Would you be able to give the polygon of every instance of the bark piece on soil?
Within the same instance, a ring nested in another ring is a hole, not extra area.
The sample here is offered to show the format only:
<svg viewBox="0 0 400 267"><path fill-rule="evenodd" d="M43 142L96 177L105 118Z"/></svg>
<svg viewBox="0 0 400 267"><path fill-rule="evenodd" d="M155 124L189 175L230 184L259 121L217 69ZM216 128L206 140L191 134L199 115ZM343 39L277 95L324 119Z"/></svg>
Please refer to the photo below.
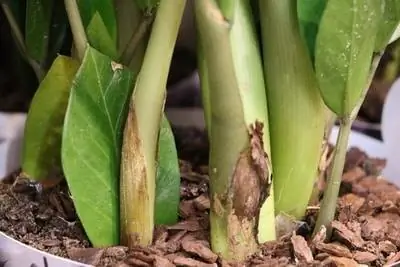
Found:
<svg viewBox="0 0 400 267"><path fill-rule="evenodd" d="M205 229L205 225L201 225L199 221L200 220L193 219L192 220L188 220L179 222L177 224L170 226L167 227L168 230L183 230L192 232L201 230Z"/></svg>
<svg viewBox="0 0 400 267"><path fill-rule="evenodd" d="M351 258L352 256L352 254L348 248L340 244L334 243L319 243L315 244L316 247L319 251L327 253L333 256Z"/></svg>
<svg viewBox="0 0 400 267"><path fill-rule="evenodd" d="M362 237L368 240L378 241L384 240L386 231L387 231L387 225L380 220L374 217L370 216L366 216L363 223L361 225L362 233Z"/></svg>
<svg viewBox="0 0 400 267"><path fill-rule="evenodd" d="M92 248L71 248L67 250L68 256L71 259L75 261L81 262L85 264L96 266L98 266L100 262L105 250L104 249Z"/></svg>
<svg viewBox="0 0 400 267"><path fill-rule="evenodd" d="M380 241L378 245L378 248L380 252L383 252L388 255L391 253L393 253L397 252L397 247L391 241L387 240L383 241Z"/></svg>
<svg viewBox="0 0 400 267"><path fill-rule="evenodd" d="M174 267L176 266L167 259L163 257L157 256L154 257L154 263L153 261L154 267Z"/></svg>
<svg viewBox="0 0 400 267"><path fill-rule="evenodd" d="M373 262L377 260L378 259L378 255L365 251L356 251L353 255L353 257L357 262L361 264L365 264Z"/></svg>
<svg viewBox="0 0 400 267"><path fill-rule="evenodd" d="M359 267L359 265L355 260L348 258L344 257L340 257L330 256L325 260L323 261L322 266L326 266L341 267Z"/></svg>
<svg viewBox="0 0 400 267"><path fill-rule="evenodd" d="M387 261L386 265L394 264L395 263L399 261L400 261L400 252L396 252L398 253L395 253L387 258Z"/></svg>
<svg viewBox="0 0 400 267"><path fill-rule="evenodd" d="M185 257L178 257L174 259L173 263L178 266L187 267L216 267L219 266L215 263L206 263L193 259Z"/></svg>
<svg viewBox="0 0 400 267"><path fill-rule="evenodd" d="M187 252L195 255L199 257L205 261L206 262L211 263L215 263L219 257L214 253L206 246L201 242L199 241L193 241L187 240L189 241L183 241L182 244L182 248Z"/></svg>
<svg viewBox="0 0 400 267"><path fill-rule="evenodd" d="M364 241L361 236L360 236L348 229L345 225L338 221L333 221L332 224L332 228L334 229L334 233L338 238L342 240L349 245L356 248L362 248L364 243Z"/></svg>
<svg viewBox="0 0 400 267"><path fill-rule="evenodd" d="M201 211L205 211L210 209L210 201L209 197L204 194L201 195L195 199L194 200L194 206L195 206L197 210Z"/></svg>
<svg viewBox="0 0 400 267"><path fill-rule="evenodd" d="M350 184L354 183L360 179L366 176L366 173L363 168L359 167L360 166L356 166L351 169L345 172L342 177L342 182L348 183Z"/></svg>
<svg viewBox="0 0 400 267"><path fill-rule="evenodd" d="M312 263L314 259L311 250L303 236L296 235L291 236L291 242L293 246L294 252L296 258L299 262Z"/></svg>

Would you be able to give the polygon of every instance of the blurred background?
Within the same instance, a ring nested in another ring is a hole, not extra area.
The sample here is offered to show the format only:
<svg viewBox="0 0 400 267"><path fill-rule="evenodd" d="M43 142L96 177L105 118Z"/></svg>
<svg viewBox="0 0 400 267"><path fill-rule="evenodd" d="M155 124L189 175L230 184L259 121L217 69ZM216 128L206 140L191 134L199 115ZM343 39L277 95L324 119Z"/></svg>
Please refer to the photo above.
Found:
<svg viewBox="0 0 400 267"><path fill-rule="evenodd" d="M195 30L190 0L184 16L173 58L170 72L168 80L168 94L166 107L173 113L177 108L186 110L201 107L201 100L198 77L196 71ZM0 112L27 112L31 100L38 86L35 76L28 64L24 61L15 47L8 23L2 11L0 14ZM383 104L392 84L400 74L400 42L397 41L388 46L364 103L360 111L359 116L353 127L355 131L360 131L374 138L381 139L380 127L382 110ZM66 36L62 53L68 54L71 41L71 36L68 30ZM185 112L179 115L183 116L189 112Z"/></svg>

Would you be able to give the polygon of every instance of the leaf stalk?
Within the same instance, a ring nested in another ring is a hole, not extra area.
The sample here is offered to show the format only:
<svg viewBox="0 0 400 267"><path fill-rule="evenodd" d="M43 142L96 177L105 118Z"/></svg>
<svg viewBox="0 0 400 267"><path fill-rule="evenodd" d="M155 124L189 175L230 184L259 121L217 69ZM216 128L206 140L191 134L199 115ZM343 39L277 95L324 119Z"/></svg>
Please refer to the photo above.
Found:
<svg viewBox="0 0 400 267"><path fill-rule="evenodd" d="M64 2L70 25L73 36L74 42L76 48L77 54L79 61L83 59L88 42L83 24L80 14L79 8L76 0L65 0Z"/></svg>
<svg viewBox="0 0 400 267"><path fill-rule="evenodd" d="M159 5L153 25L141 69L138 75L131 101L124 132L122 155L120 184L121 226L121 243L130 247L136 245L150 245L153 237L156 169L156 160L160 125L166 93L165 91L171 59L184 9L187 0L162 0Z"/></svg>

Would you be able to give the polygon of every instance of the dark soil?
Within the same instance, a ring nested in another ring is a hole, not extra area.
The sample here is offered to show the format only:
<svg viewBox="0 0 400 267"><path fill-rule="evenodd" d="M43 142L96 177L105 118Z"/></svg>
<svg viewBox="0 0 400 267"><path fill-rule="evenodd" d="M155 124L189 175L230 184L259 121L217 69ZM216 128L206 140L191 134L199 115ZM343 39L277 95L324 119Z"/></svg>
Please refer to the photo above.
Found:
<svg viewBox="0 0 400 267"><path fill-rule="evenodd" d="M176 266L222 266L226 267L233 266L357 266L362 263L371 266L379 266L400 260L400 190L378 176L384 165L383 160L369 158L366 154L354 147L348 152L336 217L332 225L334 230L331 242L324 242L324 232L320 232L312 241L310 237L318 207L310 206L305 222L295 233L288 233L275 242L270 242L260 245L260 252L243 263L232 263L224 262L210 250L208 231L208 212L210 205L208 193L207 157L207 141L204 133L195 130L185 131L175 129L180 156L181 182L180 220L178 224L154 229L154 244L150 247L137 247L129 250L121 246L101 249L91 248L89 243L75 214L65 183L48 191L39 193L35 187L21 179L13 186L10 178L8 183L0 184L0 230L20 241L47 252L97 266L157 266L161 267Z"/></svg>

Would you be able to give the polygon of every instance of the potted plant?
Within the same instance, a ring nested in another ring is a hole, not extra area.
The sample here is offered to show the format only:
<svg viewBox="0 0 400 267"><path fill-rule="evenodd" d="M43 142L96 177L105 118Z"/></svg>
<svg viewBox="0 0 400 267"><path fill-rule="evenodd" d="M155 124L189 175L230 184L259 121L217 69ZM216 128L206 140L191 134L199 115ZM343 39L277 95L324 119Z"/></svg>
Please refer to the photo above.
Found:
<svg viewBox="0 0 400 267"><path fill-rule="evenodd" d="M192 2L196 21L199 70L205 118L210 148L208 168L195 176L188 163L180 162L180 170L188 181L197 181L197 188L181 182L175 141L168 121L163 113L166 83L171 59L186 0L134 1L31 1L27 0L25 22L21 25L17 3L9 1L0 2L13 30L16 44L34 71L40 84L30 107L25 128L22 171L12 185L3 184L3 202L9 204L1 218L5 224L1 230L32 246L97 266L112 266L123 263L138 266L208 266L263 263L273 265L299 262L303 264L332 264L350 266L360 263L395 262L399 244L393 235L395 218L381 218L392 230L380 229L385 237L372 239L374 217L372 212L390 213L385 205L369 207L370 197L380 193L373 188L394 192L397 188L370 176L380 170L358 150L357 159L344 162L351 128L382 55L399 22L400 14L396 1L348 0L309 1L275 0L245 1L206 0ZM334 117L341 122L336 147L332 152L326 141ZM59 54L60 47L69 28L72 34L71 54ZM357 182L360 186L355 186L338 200L340 185ZM332 166L326 172L328 155L332 157ZM279 244L291 254L279 254ZM324 195L319 208L320 189ZM353 218L362 211L363 219ZM317 209L310 208L310 203L317 203ZM45 234L45 240L34 239ZM33 201L27 206L23 199ZM370 249L376 246L376 256Z"/></svg>

